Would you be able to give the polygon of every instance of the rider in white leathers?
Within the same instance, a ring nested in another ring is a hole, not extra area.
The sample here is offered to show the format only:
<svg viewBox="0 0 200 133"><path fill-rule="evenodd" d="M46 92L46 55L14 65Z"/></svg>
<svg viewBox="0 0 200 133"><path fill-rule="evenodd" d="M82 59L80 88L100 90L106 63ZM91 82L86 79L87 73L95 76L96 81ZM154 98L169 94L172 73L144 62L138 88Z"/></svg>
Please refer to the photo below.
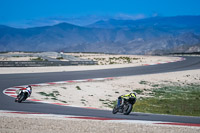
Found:
<svg viewBox="0 0 200 133"><path fill-rule="evenodd" d="M16 103L19 99L20 94L23 92L27 92L28 93L28 97L30 97L32 92L32 87L30 85L26 87L19 90L19 93L16 99L15 100Z"/></svg>

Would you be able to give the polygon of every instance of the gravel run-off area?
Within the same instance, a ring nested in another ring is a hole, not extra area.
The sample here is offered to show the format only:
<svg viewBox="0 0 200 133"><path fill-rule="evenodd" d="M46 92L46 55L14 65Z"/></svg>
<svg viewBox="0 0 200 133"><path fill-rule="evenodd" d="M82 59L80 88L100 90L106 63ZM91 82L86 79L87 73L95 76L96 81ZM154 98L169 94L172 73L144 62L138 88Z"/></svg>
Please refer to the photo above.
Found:
<svg viewBox="0 0 200 133"><path fill-rule="evenodd" d="M139 123L115 122L111 121L91 120L72 119L66 118L53 117L41 116L40 117L33 115L14 114L3 113L5 114L0 114L0 133L25 133L29 132L34 133L84 133L198 133L200 132L200 128L198 127L176 126L166 125L162 125L143 123Z"/></svg>

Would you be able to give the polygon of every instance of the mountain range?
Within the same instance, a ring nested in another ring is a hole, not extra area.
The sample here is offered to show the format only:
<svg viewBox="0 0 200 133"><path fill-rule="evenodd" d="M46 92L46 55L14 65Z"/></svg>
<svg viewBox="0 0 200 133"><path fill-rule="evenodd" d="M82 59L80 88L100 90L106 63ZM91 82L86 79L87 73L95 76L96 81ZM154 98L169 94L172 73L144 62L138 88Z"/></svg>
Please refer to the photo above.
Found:
<svg viewBox="0 0 200 133"><path fill-rule="evenodd" d="M106 53L129 54L154 54L171 53L179 51L182 52L200 52L200 16L175 16L173 17L156 17L148 18L137 20L115 20L117 19L102 20L86 26L79 26L67 23L61 23L56 25L30 28L17 28L9 27L4 25L0 25L0 52L11 51L53 51L76 52L102 52Z"/></svg>

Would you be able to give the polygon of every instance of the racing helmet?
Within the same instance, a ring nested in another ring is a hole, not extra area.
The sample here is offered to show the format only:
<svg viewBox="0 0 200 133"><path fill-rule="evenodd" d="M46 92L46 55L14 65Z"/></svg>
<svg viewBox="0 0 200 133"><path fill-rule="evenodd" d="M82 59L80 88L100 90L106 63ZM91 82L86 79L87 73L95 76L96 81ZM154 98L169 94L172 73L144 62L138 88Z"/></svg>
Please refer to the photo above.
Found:
<svg viewBox="0 0 200 133"><path fill-rule="evenodd" d="M30 88L32 91L32 88L29 84L26 88Z"/></svg>
<svg viewBox="0 0 200 133"><path fill-rule="evenodd" d="M136 93L135 92L131 92L133 93L130 93L130 95L136 97Z"/></svg>

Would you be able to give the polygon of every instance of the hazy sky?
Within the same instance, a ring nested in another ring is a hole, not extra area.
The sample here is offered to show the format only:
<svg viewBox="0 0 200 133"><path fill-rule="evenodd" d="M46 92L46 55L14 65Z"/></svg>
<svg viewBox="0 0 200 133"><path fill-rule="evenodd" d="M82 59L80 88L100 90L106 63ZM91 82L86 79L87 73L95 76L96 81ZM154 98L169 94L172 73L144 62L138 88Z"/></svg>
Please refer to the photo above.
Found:
<svg viewBox="0 0 200 133"><path fill-rule="evenodd" d="M15 23L22 21L36 19L52 17L67 17L65 18L84 16L88 15L107 16L117 15L119 14L142 17L148 17L156 15L165 16L188 15L200 15L200 0L0 0L0 24Z"/></svg>

